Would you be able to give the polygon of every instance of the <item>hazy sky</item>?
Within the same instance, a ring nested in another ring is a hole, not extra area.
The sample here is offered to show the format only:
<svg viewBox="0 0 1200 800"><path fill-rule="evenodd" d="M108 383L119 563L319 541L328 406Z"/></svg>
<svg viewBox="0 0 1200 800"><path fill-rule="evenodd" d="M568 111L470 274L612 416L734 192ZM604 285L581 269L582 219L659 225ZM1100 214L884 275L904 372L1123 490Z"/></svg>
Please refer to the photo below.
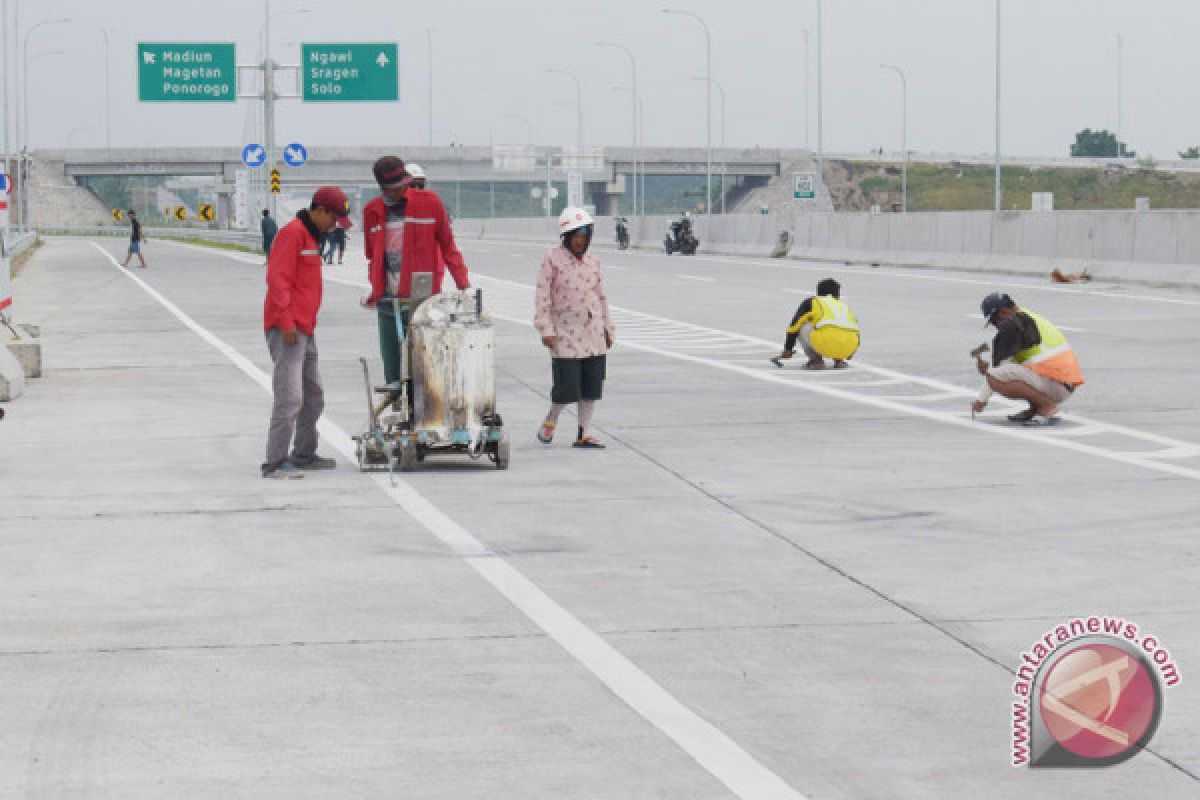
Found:
<svg viewBox="0 0 1200 800"><path fill-rule="evenodd" d="M804 146L805 141L803 29L813 31L810 64L816 67L816 0L611 0L600 2L430 0L424 3L371 0L273 0L272 13L309 7L311 13L280 16L273 21L273 50L279 62L298 60L298 41L399 41L402 95L400 104L304 104L297 100L280 101L278 140L320 144L424 144L427 139L427 27L434 36L436 143L487 144L490 129L496 143L525 143L529 119L537 143L558 145L575 141L575 88L569 78L544 72L550 66L574 70L584 82L585 141L590 145L630 143L630 96L614 88L629 83L629 63L621 51L593 46L596 39L623 43L636 53L645 108L645 139L650 145L701 145L704 141L704 82L704 37L698 22L658 12L665 4L704 16L712 31L713 75L728 91L726 139L730 146ZM1200 140L1200 111L1195 32L1200 29L1200 2L1184 0L1004 0L1004 149L1009 154L1066 155L1075 130L1116 126L1116 33L1124 34L1124 139L1140 152L1167 159ZM994 137L994 0L825 0L825 147L832 152L900 147L899 78L878 68L881 61L905 68L909 85L909 147L918 151L991 153ZM73 23L39 29L30 40L29 53L61 49L65 55L39 57L29 75L31 136L34 146L103 145L104 78L102 25L110 29L113 145L240 145L254 137L251 100L232 105L140 104L136 101L135 54L137 41L237 41L239 62L256 61L264 4L255 0L133 1L21 0L22 29L45 18L68 16ZM721 121L714 91L714 143L719 143ZM815 76L809 142L816 143Z"/></svg>

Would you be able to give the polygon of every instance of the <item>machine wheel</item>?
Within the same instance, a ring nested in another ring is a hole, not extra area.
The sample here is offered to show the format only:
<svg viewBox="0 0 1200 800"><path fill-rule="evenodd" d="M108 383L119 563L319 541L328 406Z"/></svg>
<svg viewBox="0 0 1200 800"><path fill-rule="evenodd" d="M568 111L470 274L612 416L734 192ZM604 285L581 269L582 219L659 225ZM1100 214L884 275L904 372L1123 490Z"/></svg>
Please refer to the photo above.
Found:
<svg viewBox="0 0 1200 800"><path fill-rule="evenodd" d="M508 469L510 458L510 444L506 437L496 444L495 455L495 462L498 469L503 470Z"/></svg>
<svg viewBox="0 0 1200 800"><path fill-rule="evenodd" d="M418 461L418 456L416 446L411 443L403 443L398 447L396 467L398 471L405 472L410 472L414 470Z"/></svg>

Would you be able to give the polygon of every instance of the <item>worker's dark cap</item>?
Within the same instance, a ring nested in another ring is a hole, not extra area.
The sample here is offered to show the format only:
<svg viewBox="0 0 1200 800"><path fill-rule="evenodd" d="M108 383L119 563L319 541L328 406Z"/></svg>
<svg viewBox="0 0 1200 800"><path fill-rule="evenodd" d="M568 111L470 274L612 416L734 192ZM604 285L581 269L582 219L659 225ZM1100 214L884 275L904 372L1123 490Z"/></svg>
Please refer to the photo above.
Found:
<svg viewBox="0 0 1200 800"><path fill-rule="evenodd" d="M373 166L374 177L381 188L393 188L411 185L411 176L407 171L403 160L394 156L383 156L377 160Z"/></svg>
<svg viewBox="0 0 1200 800"><path fill-rule="evenodd" d="M1008 294L999 292L994 292L987 295L983 300L981 304L981 310L986 322L990 324L993 320L994 315L1000 310L1006 308L1014 307L1016 304Z"/></svg>
<svg viewBox="0 0 1200 800"><path fill-rule="evenodd" d="M348 222L349 201L345 193L337 186L322 186L314 193L311 203L311 207L324 209L335 214L340 222Z"/></svg>

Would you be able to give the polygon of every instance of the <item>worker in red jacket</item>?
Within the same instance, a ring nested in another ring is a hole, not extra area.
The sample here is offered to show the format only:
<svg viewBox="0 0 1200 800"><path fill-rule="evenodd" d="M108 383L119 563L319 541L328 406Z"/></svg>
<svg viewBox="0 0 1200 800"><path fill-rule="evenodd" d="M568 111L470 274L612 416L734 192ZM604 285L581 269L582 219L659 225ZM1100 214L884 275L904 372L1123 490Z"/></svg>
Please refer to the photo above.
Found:
<svg viewBox="0 0 1200 800"><path fill-rule="evenodd" d="M441 292L444 272L448 268L458 289L469 289L468 269L456 245L446 212L439 196L432 191L415 188L402 160L393 156L383 156L372 167L383 196L369 202L363 209L364 245L369 264L371 292L363 304L377 307L380 345L386 381L392 384L400 379L400 347L392 299L410 297L413 273L432 273L433 293Z"/></svg>
<svg viewBox="0 0 1200 800"><path fill-rule="evenodd" d="M318 243L339 221L348 222L349 203L344 192L336 186L324 186L315 191L309 208L303 210L277 233L269 255L266 273L267 291L264 306L264 327L268 347L273 363L273 407L262 474L272 478L300 478L306 469L330 469L336 466L334 459L321 457L316 453L318 438L316 425L324 406L323 390L318 369L318 354L314 336L323 289L322 264Z"/></svg>

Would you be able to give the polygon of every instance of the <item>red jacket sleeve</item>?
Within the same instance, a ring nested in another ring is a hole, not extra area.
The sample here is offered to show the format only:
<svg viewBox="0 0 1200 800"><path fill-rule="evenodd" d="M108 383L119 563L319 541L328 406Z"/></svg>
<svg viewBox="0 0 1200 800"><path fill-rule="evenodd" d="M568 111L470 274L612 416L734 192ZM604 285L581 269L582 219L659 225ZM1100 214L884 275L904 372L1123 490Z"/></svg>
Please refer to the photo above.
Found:
<svg viewBox="0 0 1200 800"><path fill-rule="evenodd" d="M434 194L436 204L435 215L436 223L435 236L441 251L441 257L453 278L458 289L463 290L469 288L469 283L468 269L461 254L456 245L451 227L444 206L439 198Z"/></svg>
<svg viewBox="0 0 1200 800"><path fill-rule="evenodd" d="M377 198L366 205L363 212L363 232L365 251L365 255L368 261L368 275L371 286L370 300L373 302L383 295L386 284L382 259L379 255L378 244L383 233L386 217L386 211L381 201Z"/></svg>
<svg viewBox="0 0 1200 800"><path fill-rule="evenodd" d="M299 252L301 243L297 242L296 227L287 224L278 234L268 258L266 274L267 291L264 310L264 329L269 330L276 327L281 331L295 329L295 314L292 304L292 292L299 264Z"/></svg>

